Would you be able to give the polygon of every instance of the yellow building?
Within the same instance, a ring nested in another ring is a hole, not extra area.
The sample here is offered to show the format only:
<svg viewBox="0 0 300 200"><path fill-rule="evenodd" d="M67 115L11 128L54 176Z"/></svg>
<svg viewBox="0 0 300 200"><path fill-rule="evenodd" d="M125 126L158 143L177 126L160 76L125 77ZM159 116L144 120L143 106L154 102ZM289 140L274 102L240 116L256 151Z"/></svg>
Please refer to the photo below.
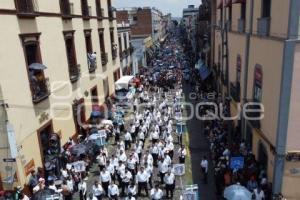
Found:
<svg viewBox="0 0 300 200"><path fill-rule="evenodd" d="M219 0L214 3L213 13L215 21L213 58L218 78L219 90L223 97L231 96L230 106L231 116L237 116L246 102L261 102L264 108L263 119L255 121L243 118L234 120L234 126L238 126L241 133L241 138L245 139L255 156L267 173L268 179L272 184L274 193L282 192L287 199L300 199L300 191L293 187L300 183L300 166L299 153L300 147L299 126L296 122L300 115L299 100L299 78L300 74L299 50L300 46L299 39L299 20L300 0Z"/></svg>
<svg viewBox="0 0 300 200"><path fill-rule="evenodd" d="M1 119L1 164L0 168L2 180L10 176L16 176L15 184L24 185L27 181L30 170L45 166L45 156L51 141L57 136L62 147L70 137L75 137L81 133L80 122L84 123L89 118L93 105L100 105L104 103L106 97L114 93L114 82L120 77L120 60L118 50L118 43L117 26L115 18L115 11L110 0L0 0L0 22L1 26L0 33L0 78L2 115L7 119ZM2 162L2 158L16 157L16 162ZM9 139L3 132L8 131ZM11 187L4 183L3 187ZM8 125L8 129L2 127Z"/></svg>

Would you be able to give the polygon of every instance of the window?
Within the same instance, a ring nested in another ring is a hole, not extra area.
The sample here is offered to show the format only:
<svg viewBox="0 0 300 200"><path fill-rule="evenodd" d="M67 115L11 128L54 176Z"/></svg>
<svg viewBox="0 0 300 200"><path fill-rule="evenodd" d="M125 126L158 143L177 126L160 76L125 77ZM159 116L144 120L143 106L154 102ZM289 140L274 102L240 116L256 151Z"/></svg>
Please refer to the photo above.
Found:
<svg viewBox="0 0 300 200"><path fill-rule="evenodd" d="M271 13L271 0L262 0L262 18L266 18L270 17Z"/></svg>
<svg viewBox="0 0 300 200"><path fill-rule="evenodd" d="M48 85L48 79L46 79L44 73L44 69L46 69L46 66L42 64L41 52L40 51L39 39L40 33L34 33L32 34L22 34L20 35L23 44L26 63L29 81L30 89L31 90L33 103L37 103L45 99L50 95L50 91Z"/></svg>
<svg viewBox="0 0 300 200"><path fill-rule="evenodd" d="M137 16L133 16L133 21L138 21L138 20Z"/></svg>
<svg viewBox="0 0 300 200"><path fill-rule="evenodd" d="M35 6L33 0L17 0L15 1L16 5L17 12L22 14L23 13L27 14L31 14L35 12Z"/></svg>
<svg viewBox="0 0 300 200"><path fill-rule="evenodd" d="M84 99L82 98L78 100L74 100L74 102L72 106L73 108L73 115L74 121L76 132L76 136L79 135L84 135L84 131L82 127L82 125L86 122L85 109Z"/></svg>
<svg viewBox="0 0 300 200"><path fill-rule="evenodd" d="M93 105L98 105L99 100L98 97L98 93L97 86L96 86L92 88L91 91L91 101Z"/></svg>
<svg viewBox="0 0 300 200"><path fill-rule="evenodd" d="M253 93L253 97L254 101L259 102L263 101L262 100L262 84L263 76L262 69L261 65L257 64L255 67L254 74L254 80Z"/></svg>
<svg viewBox="0 0 300 200"><path fill-rule="evenodd" d="M69 0L60 0L60 2L61 12L63 16L70 16L71 14L71 8Z"/></svg>
<svg viewBox="0 0 300 200"><path fill-rule="evenodd" d="M71 82L77 81L79 78L80 72L79 68L77 64L76 53L74 41L74 32L76 31L68 31L64 32L65 41L67 57L69 69L70 78Z"/></svg>
<svg viewBox="0 0 300 200"><path fill-rule="evenodd" d="M106 77L103 81L103 89L105 97L106 99L109 95L109 88L108 77Z"/></svg>
<svg viewBox="0 0 300 200"><path fill-rule="evenodd" d="M91 30L86 30L84 31L85 37L86 49L87 53L93 53L92 43L91 34Z"/></svg>
<svg viewBox="0 0 300 200"><path fill-rule="evenodd" d="M111 44L112 54L112 58L115 59L116 59L117 55L117 44L115 44L114 35L114 28L111 28L110 31Z"/></svg>
<svg viewBox="0 0 300 200"><path fill-rule="evenodd" d="M127 34L125 32L123 36L124 38L124 48L126 51L128 47L127 42Z"/></svg>
<svg viewBox="0 0 300 200"><path fill-rule="evenodd" d="M105 53L105 49L104 34L104 30L103 29L99 31L99 37L100 45L100 49L102 53Z"/></svg>
<svg viewBox="0 0 300 200"><path fill-rule="evenodd" d="M115 83L118 79L119 81L120 75L120 69L119 69L115 71L114 71L113 75L114 73L114 81Z"/></svg>
<svg viewBox="0 0 300 200"><path fill-rule="evenodd" d="M242 3L241 6L241 19L244 19L245 21L246 15L246 3Z"/></svg>
<svg viewBox="0 0 300 200"><path fill-rule="evenodd" d="M81 0L81 4L82 14L83 17L88 18L90 16L89 13L89 8L87 0Z"/></svg>
<svg viewBox="0 0 300 200"><path fill-rule="evenodd" d="M95 5L96 3L96 7L97 17L103 17L103 15L101 7L101 1L100 0L96 0Z"/></svg>
<svg viewBox="0 0 300 200"><path fill-rule="evenodd" d="M120 56L121 58L122 48L122 42L120 34L118 37L119 46L119 50Z"/></svg>

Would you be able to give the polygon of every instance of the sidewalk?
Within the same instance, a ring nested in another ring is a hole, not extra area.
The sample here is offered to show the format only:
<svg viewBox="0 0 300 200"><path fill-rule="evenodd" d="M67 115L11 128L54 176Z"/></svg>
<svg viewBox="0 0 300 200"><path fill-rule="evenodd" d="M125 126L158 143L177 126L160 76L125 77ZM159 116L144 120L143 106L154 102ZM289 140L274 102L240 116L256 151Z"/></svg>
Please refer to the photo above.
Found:
<svg viewBox="0 0 300 200"><path fill-rule="evenodd" d="M210 155L209 147L209 143L206 137L204 136L203 131L204 129L202 121L197 120L195 114L192 119L187 122L187 127L189 135L189 139L190 143L189 146L191 154L192 167L193 179L194 184L197 184L199 188L199 192L200 200L217 200L215 183L214 178L214 172ZM200 167L201 160L204 155L207 156L209 164L208 184L204 184L202 180L202 175ZM189 94L191 91L191 86L183 83L183 89L185 96L186 102L192 103L194 106L196 102L193 100L189 99ZM187 114L189 115L191 112L190 108L187 108ZM196 106L193 107L196 108Z"/></svg>

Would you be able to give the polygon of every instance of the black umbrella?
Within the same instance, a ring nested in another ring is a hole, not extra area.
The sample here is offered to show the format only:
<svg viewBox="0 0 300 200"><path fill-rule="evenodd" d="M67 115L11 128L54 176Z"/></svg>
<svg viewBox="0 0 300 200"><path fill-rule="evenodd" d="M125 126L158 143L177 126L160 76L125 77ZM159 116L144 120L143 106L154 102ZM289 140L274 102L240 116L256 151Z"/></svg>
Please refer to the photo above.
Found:
<svg viewBox="0 0 300 200"><path fill-rule="evenodd" d="M88 148L85 144L79 143L81 144L77 144L73 146L70 150L70 151L72 155L81 156L79 155L84 154L88 153Z"/></svg>

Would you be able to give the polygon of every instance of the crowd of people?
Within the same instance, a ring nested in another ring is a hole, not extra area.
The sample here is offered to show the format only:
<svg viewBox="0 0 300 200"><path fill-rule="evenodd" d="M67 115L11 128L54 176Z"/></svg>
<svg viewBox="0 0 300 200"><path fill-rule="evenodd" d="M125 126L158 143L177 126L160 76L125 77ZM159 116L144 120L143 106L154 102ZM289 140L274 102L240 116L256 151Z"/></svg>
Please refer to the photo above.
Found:
<svg viewBox="0 0 300 200"><path fill-rule="evenodd" d="M181 140L176 140L176 122L182 114L182 107L180 103L183 94L181 83L182 75L181 68L182 57L177 55L183 50L177 45L176 38L172 37L161 47L162 51L157 51L152 63L153 67L143 69L137 77L141 83L132 86L136 88L136 94L127 103L133 105L133 109L122 114L122 120L112 124L101 125L102 119L92 120L86 135L81 137L76 143L72 138L64 148L61 157L61 167L59 175L39 173L33 170L28 183L33 199L38 199L42 192L48 191L48 195L55 196L59 199L72 200L78 193L80 200L118 199L122 197L127 200L132 200L145 197L155 200L166 198L173 199L174 195L176 179L173 164L178 163L184 164L187 151ZM91 132L99 133L99 126L105 134L105 142L91 148L85 146L83 151L73 151L74 147L87 142ZM122 110L118 103L117 99L112 99L112 107ZM19 191L17 199L30 199ZM114 142L113 147L107 144ZM97 166L96 173L92 170Z"/></svg>

